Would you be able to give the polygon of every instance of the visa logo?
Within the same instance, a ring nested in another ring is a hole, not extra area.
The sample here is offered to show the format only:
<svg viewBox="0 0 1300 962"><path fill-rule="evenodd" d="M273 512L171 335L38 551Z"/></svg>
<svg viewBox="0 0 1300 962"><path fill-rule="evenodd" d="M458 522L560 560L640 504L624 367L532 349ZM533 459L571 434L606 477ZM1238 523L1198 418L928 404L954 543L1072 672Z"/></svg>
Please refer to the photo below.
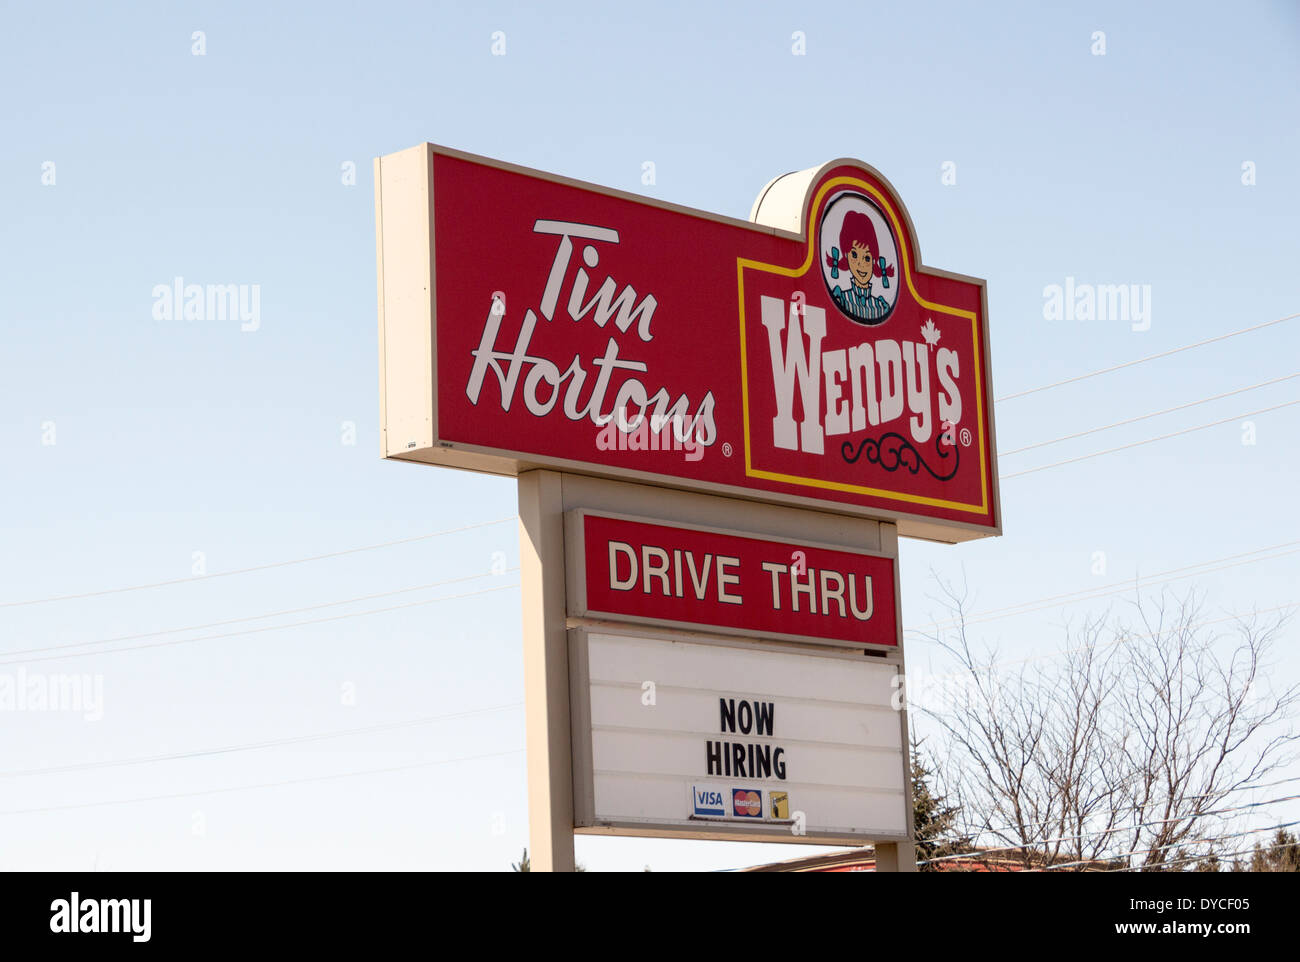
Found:
<svg viewBox="0 0 1300 962"><path fill-rule="evenodd" d="M726 815L723 791L707 787L693 787L694 815L722 816Z"/></svg>

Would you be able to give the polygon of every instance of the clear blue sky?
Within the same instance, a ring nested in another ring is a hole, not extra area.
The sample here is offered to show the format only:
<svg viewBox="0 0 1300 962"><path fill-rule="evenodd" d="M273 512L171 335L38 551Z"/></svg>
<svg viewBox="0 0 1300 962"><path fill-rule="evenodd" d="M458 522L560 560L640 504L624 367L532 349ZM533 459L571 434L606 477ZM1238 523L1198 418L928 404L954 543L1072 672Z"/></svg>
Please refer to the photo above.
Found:
<svg viewBox="0 0 1300 962"><path fill-rule="evenodd" d="M987 278L996 393L1007 394L1300 311L1296 231L1300 218L1300 9L1294 3L1222 4L758 4L279 4L4 4L0 20L0 325L1 603L178 579L178 585L0 610L0 670L102 675L103 719L67 713L0 712L0 868L506 868L526 843L519 604L513 573L263 621L132 640L127 645L223 633L228 637L19 666L10 653L303 608L490 571L496 551L518 563L513 523L327 560L210 580L191 577L197 551L211 574L419 535L514 514L514 482L379 459L372 158L425 140L741 218L769 177L841 156L860 157L889 177L909 207L927 264ZM908 542L901 548L905 622L917 626L935 614L931 573L968 580L978 608L999 607L1300 539L1296 498L1298 407L1255 417L1257 444L1243 446L1240 422L1004 482L1005 537L954 547ZM998 439L1003 451L1300 371L1298 321L998 406ZM731 867L792 853L781 846L580 839L578 857L594 869ZM1221 419L1300 397L1298 380L1004 460L1004 473ZM192 283L260 285L260 329L245 333L237 321L155 320L151 290L180 276ZM1180 581L1205 589L1212 614L1296 602L1297 554ZM1151 285L1151 323L1044 320L1044 287L1075 283ZM978 636L1022 656L1060 648L1065 618L1104 608L1105 601L988 622ZM13 771L181 753L488 709L497 711L261 750L20 776ZM503 590L395 611L253 634L231 632L486 589ZM220 793L213 790L446 760L445 765ZM913 672L942 665L920 641L907 648ZM1300 678L1300 657L1286 651L1271 677ZM505 32L506 56L491 55L493 31ZM1092 574L1095 551L1107 552L1107 575ZM656 164L656 184L641 184L642 162Z"/></svg>

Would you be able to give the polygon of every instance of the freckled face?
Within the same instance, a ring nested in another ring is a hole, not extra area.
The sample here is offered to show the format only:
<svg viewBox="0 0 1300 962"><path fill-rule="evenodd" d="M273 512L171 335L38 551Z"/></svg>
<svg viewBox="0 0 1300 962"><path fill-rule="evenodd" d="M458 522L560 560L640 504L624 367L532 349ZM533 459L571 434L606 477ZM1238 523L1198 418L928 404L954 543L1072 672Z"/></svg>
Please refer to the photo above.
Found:
<svg viewBox="0 0 1300 962"><path fill-rule="evenodd" d="M872 253L868 247L859 243L855 243L852 250L848 254L848 262L849 270L859 287L867 287L871 280L873 271L872 262Z"/></svg>

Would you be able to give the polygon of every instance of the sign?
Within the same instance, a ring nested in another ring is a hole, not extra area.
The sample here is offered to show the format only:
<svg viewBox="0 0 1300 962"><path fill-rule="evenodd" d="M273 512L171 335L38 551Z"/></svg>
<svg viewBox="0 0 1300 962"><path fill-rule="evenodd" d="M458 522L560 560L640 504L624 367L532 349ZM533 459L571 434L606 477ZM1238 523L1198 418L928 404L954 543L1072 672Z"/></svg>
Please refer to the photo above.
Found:
<svg viewBox="0 0 1300 962"><path fill-rule="evenodd" d="M896 648L899 643L896 560L870 551L762 538L721 530L612 516L580 510L569 513L565 531L570 617L618 620L780 639L852 645L856 647Z"/></svg>
<svg viewBox="0 0 1300 962"><path fill-rule="evenodd" d="M722 818L726 816L727 812L724 799L725 789L717 786L693 787L693 816L705 818L713 817Z"/></svg>
<svg viewBox="0 0 1300 962"><path fill-rule="evenodd" d="M518 477L531 851L540 870L574 868L572 832L875 845L881 865L911 866L912 819L906 712L892 703L903 666L896 536L957 542L1001 533L984 281L924 266L907 209L884 177L861 161L845 159L774 179L762 190L746 222L425 144L376 160L382 453L384 457Z"/></svg>
<svg viewBox="0 0 1300 962"><path fill-rule="evenodd" d="M570 636L575 802L575 823L579 831L851 844L908 837L909 819L903 715L890 707L899 666L845 653L806 654L762 645L704 643L697 640L573 629Z"/></svg>
<svg viewBox="0 0 1300 962"><path fill-rule="evenodd" d="M984 281L924 267L908 213L890 184L867 164L844 159L774 181L760 196L751 223L663 203L426 144L376 161L380 286L383 455L508 475L545 468L897 521L901 534L953 542L1000 533Z"/></svg>

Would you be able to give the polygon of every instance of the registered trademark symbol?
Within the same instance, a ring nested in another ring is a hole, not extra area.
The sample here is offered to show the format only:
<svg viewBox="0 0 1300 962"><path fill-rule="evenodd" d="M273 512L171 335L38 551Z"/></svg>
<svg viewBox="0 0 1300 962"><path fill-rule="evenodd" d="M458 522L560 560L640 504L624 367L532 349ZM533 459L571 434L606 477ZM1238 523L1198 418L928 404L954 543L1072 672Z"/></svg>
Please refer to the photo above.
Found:
<svg viewBox="0 0 1300 962"><path fill-rule="evenodd" d="M721 449L722 453L725 457L732 457L733 449L730 443L724 442Z"/></svg>
<svg viewBox="0 0 1300 962"><path fill-rule="evenodd" d="M969 447L972 441L972 437L969 428L962 428L960 432L960 441L963 447Z"/></svg>

